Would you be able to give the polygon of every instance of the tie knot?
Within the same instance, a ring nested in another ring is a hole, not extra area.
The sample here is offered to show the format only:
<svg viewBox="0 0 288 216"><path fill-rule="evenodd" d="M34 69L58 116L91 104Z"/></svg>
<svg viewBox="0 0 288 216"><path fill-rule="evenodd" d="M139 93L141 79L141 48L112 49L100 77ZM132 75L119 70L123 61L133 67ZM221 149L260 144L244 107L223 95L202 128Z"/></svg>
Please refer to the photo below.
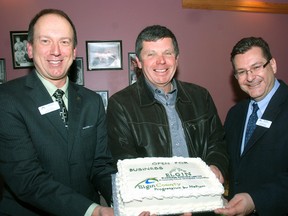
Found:
<svg viewBox="0 0 288 216"><path fill-rule="evenodd" d="M252 113L253 113L257 112L259 108L257 103L255 102L251 105L253 106L253 110Z"/></svg>
<svg viewBox="0 0 288 216"><path fill-rule="evenodd" d="M60 90L62 89L57 89L53 95L56 99L62 98L64 94L64 91Z"/></svg>

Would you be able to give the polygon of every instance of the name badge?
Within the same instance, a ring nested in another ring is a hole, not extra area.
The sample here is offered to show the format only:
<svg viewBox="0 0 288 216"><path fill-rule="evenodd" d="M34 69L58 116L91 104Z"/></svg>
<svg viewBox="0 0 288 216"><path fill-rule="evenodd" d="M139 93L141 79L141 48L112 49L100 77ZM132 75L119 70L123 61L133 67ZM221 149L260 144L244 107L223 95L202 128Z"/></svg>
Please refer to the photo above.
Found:
<svg viewBox="0 0 288 216"><path fill-rule="evenodd" d="M272 123L272 121L262 119L258 119L256 123L256 125L261 126L266 128L270 128L270 127Z"/></svg>
<svg viewBox="0 0 288 216"><path fill-rule="evenodd" d="M58 103L58 101L57 103L56 101L51 103L38 107L38 111L39 110L41 115L43 115L59 109L60 109L60 107Z"/></svg>

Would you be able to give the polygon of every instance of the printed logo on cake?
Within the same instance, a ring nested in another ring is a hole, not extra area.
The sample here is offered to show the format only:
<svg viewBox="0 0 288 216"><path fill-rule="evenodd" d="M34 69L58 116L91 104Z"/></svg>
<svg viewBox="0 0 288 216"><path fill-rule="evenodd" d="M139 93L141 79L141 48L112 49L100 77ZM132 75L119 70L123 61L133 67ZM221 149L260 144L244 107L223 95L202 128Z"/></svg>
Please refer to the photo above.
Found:
<svg viewBox="0 0 288 216"><path fill-rule="evenodd" d="M167 177L161 179L164 180L173 180L182 179L180 180L189 179L206 179L208 178L201 175L194 175L189 171L179 168L175 168L173 169L169 172L165 174L166 176Z"/></svg>
<svg viewBox="0 0 288 216"><path fill-rule="evenodd" d="M172 169L169 173L166 173L166 177L165 180L170 179L175 179L182 178L180 179L190 178L192 176L191 172L185 170L180 168L176 168Z"/></svg>
<svg viewBox="0 0 288 216"><path fill-rule="evenodd" d="M135 188L141 189L145 189L148 190L155 187L156 182L158 182L158 179L156 178L148 178L140 182L136 185L135 184Z"/></svg>
<svg viewBox="0 0 288 216"><path fill-rule="evenodd" d="M135 189L143 190L166 191L186 189L199 188L205 187L202 180L209 178L204 176L197 174L199 175L194 175L189 171L181 168L175 167L168 172L163 172L161 176L155 177L149 177L144 179L135 185ZM194 180L193 182L194 184L189 183L187 180Z"/></svg>
<svg viewBox="0 0 288 216"><path fill-rule="evenodd" d="M161 181L156 178L148 178L140 182L136 185L135 186L136 189L146 190L150 190L151 189L156 191L159 190L163 191L170 190L181 189L180 185L182 184L174 182L169 182Z"/></svg>

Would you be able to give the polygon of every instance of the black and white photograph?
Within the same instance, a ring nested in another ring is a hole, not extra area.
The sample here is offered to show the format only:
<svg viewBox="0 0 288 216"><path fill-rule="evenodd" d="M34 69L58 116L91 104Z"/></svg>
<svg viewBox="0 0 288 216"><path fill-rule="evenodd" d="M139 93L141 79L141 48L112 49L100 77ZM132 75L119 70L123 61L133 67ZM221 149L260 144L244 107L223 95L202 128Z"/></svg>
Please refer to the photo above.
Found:
<svg viewBox="0 0 288 216"><path fill-rule="evenodd" d="M102 97L102 98L105 110L107 110L108 102L109 95L108 90L101 90L97 91L94 91Z"/></svg>
<svg viewBox="0 0 288 216"><path fill-rule="evenodd" d="M6 80L6 70L5 59L1 58L0 59L0 84L4 83Z"/></svg>
<svg viewBox="0 0 288 216"><path fill-rule="evenodd" d="M76 57L71 66L69 70L69 71L68 75L70 80L75 83L79 85L85 86L84 85L84 70L83 61L83 57Z"/></svg>
<svg viewBox="0 0 288 216"><path fill-rule="evenodd" d="M32 67L34 66L33 61L33 60L29 58L27 51L27 42L28 32L26 31L11 31L10 33L11 45L13 64L13 68L16 69L27 68Z"/></svg>
<svg viewBox="0 0 288 216"><path fill-rule="evenodd" d="M76 62L77 72L77 76L76 81L75 83L79 85L84 85L84 72L83 61L83 57L76 57L75 62Z"/></svg>
<svg viewBox="0 0 288 216"><path fill-rule="evenodd" d="M136 54L133 52L129 52L128 55L128 71L129 85L131 85L136 82L138 78L141 73L141 69L138 67L136 59Z"/></svg>
<svg viewBox="0 0 288 216"><path fill-rule="evenodd" d="M87 70L118 70L122 69L122 42L123 41L120 40L116 41L86 41L87 63Z"/></svg>

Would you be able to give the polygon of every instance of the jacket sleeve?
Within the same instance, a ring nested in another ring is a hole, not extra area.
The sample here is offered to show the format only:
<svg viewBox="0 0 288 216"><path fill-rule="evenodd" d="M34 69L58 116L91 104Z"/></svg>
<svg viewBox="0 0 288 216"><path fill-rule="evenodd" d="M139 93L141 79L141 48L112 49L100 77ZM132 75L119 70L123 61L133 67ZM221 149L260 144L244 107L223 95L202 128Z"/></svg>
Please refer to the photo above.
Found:
<svg viewBox="0 0 288 216"><path fill-rule="evenodd" d="M128 123L129 119L126 116L126 111L121 104L112 97L109 100L107 111L108 136L108 145L110 148L112 155L114 159L114 165L116 168L116 164L119 159L134 158L138 157L137 151L134 144L134 140L132 136L131 129L130 131Z"/></svg>
<svg viewBox="0 0 288 216"><path fill-rule="evenodd" d="M208 114L209 124L210 126L208 130L210 131L209 134L207 142L207 152L206 156L205 161L208 165L215 165L221 172L225 179L229 178L228 177L228 169L229 161L226 142L225 139L225 135L224 128L220 119L215 105L210 94L208 92L207 94L207 98Z"/></svg>
<svg viewBox="0 0 288 216"><path fill-rule="evenodd" d="M263 184L251 191L249 193L254 202L257 211L259 215L286 215L288 211L287 201L288 199L288 172L286 171L276 176L274 181L269 183Z"/></svg>

